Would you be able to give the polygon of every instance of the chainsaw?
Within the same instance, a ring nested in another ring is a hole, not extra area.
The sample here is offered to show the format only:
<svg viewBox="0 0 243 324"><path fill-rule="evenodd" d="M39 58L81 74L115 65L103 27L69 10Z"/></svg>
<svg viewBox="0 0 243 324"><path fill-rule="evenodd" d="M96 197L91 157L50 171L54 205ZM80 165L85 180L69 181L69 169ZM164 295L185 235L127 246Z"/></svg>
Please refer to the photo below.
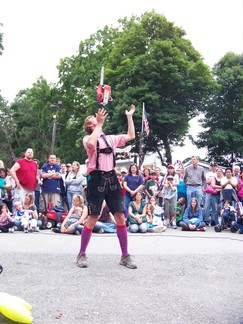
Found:
<svg viewBox="0 0 243 324"><path fill-rule="evenodd" d="M102 67L101 70L100 83L96 88L97 99L98 103L104 106L110 101L112 101L111 94L111 86L107 85L104 84L104 67Z"/></svg>

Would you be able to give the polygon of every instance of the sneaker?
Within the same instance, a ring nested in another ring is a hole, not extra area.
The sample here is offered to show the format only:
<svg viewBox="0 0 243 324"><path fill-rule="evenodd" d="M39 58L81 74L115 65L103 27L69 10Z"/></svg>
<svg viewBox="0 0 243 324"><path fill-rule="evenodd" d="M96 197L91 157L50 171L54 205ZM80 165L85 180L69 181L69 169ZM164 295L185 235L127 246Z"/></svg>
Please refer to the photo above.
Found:
<svg viewBox="0 0 243 324"><path fill-rule="evenodd" d="M175 225L177 224L173 225L173 229L177 229L177 225Z"/></svg>
<svg viewBox="0 0 243 324"><path fill-rule="evenodd" d="M81 234L80 231L76 230L74 233L74 235L80 235Z"/></svg>
<svg viewBox="0 0 243 324"><path fill-rule="evenodd" d="M9 228L8 232L9 230L9 233L14 233L14 228Z"/></svg>
<svg viewBox="0 0 243 324"><path fill-rule="evenodd" d="M104 229L100 229L97 233L102 234L104 233Z"/></svg>
<svg viewBox="0 0 243 324"><path fill-rule="evenodd" d="M28 233L28 229L26 227L24 230L24 233Z"/></svg>
<svg viewBox="0 0 243 324"><path fill-rule="evenodd" d="M32 233L34 232L34 227L30 227L29 232Z"/></svg>
<svg viewBox="0 0 243 324"><path fill-rule="evenodd" d="M167 228L166 226L162 225L157 225L159 226L155 226L155 227L151 229L151 232L157 233L161 233L165 231Z"/></svg>
<svg viewBox="0 0 243 324"><path fill-rule="evenodd" d="M198 228L197 231L204 232L206 231L206 227L200 227L202 228Z"/></svg>
<svg viewBox="0 0 243 324"><path fill-rule="evenodd" d="M129 253L127 256L122 256L119 264L127 267L131 269L136 269L137 267L137 266L133 261Z"/></svg>
<svg viewBox="0 0 243 324"><path fill-rule="evenodd" d="M81 253L81 254L77 256L77 258L76 265L81 268L86 268L88 267L87 258L85 253Z"/></svg>
<svg viewBox="0 0 243 324"><path fill-rule="evenodd" d="M60 229L58 228L52 228L52 231L55 233L60 233Z"/></svg>
<svg viewBox="0 0 243 324"><path fill-rule="evenodd" d="M35 227L34 232L39 232L39 227Z"/></svg>

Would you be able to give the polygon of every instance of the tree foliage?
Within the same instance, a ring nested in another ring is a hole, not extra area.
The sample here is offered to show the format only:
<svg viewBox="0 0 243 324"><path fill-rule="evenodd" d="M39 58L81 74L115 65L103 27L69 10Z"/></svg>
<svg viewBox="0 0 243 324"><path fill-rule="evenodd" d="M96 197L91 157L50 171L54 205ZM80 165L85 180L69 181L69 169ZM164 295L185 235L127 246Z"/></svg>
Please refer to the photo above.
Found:
<svg viewBox="0 0 243 324"><path fill-rule="evenodd" d="M120 19L118 28L110 28L106 27L85 41L80 43L79 56L64 59L59 67L62 90L73 105L74 116L79 117L80 123L87 114L94 113L97 108L94 96L94 87L98 84L100 67L105 66L105 79L113 88L113 102L108 107L110 118L106 126L106 132L126 132L126 119L124 111L133 102L138 108L134 119L138 137L141 129L142 111L142 103L145 102L149 122L151 130L151 136L145 140L144 152L155 152L165 149L167 161L171 161L171 145L182 143L189 127L189 120L197 114L205 105L212 90L214 81L208 67L204 64L200 55L192 46L189 40L184 37L185 33L181 28L175 27L173 23L168 22L165 17L149 11L140 17L133 16L130 20ZM138 152L138 140L134 149Z"/></svg>
<svg viewBox="0 0 243 324"><path fill-rule="evenodd" d="M217 91L214 92L205 110L205 116L202 120L202 125L205 130L199 136L197 143L200 148L205 146L208 148L209 156L219 161L225 162L229 160L228 156L230 156L230 162L234 162L237 157L243 157L243 55L239 55L232 53L228 53L213 67L213 73L217 82Z"/></svg>

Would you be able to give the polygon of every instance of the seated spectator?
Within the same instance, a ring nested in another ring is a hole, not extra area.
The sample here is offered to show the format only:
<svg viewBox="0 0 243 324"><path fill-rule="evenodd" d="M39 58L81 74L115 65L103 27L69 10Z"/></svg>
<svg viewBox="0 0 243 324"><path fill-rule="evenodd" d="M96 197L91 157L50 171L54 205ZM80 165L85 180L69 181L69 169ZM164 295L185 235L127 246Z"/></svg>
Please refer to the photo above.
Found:
<svg viewBox="0 0 243 324"><path fill-rule="evenodd" d="M234 222L231 228L231 232L234 233L239 232L239 234L243 234L243 214L242 216L238 216L237 220Z"/></svg>
<svg viewBox="0 0 243 324"><path fill-rule="evenodd" d="M23 206L21 201L15 201L14 206L15 210L16 210L14 219L18 221L20 221L21 225L24 230L25 233L28 233L29 228L29 224L30 216L28 212L23 209Z"/></svg>
<svg viewBox="0 0 243 324"><path fill-rule="evenodd" d="M177 202L176 205L176 225L179 226L180 226L180 223L183 219L183 215L185 210L186 204L186 199L184 197L180 197Z"/></svg>
<svg viewBox="0 0 243 324"><path fill-rule="evenodd" d="M129 231L133 233L140 232L144 233L147 232L148 226L146 214L146 204L143 200L143 196L141 191L135 193L133 201L129 203L128 207L129 221Z"/></svg>
<svg viewBox="0 0 243 324"><path fill-rule="evenodd" d="M183 215L183 220L179 223L182 228L182 230L189 231L206 231L206 225L203 221L203 215L202 210L198 203L197 199L193 197L189 205L186 209Z"/></svg>
<svg viewBox="0 0 243 324"><path fill-rule="evenodd" d="M15 226L13 218L10 215L10 213L8 209L6 204L5 203L1 203L0 206L0 231L5 233L9 232L13 233L14 231L14 226Z"/></svg>
<svg viewBox="0 0 243 324"><path fill-rule="evenodd" d="M29 215L29 226L28 231L33 232L39 232L39 228L42 226L42 222L38 218L37 208L35 204L34 203L34 194L30 193L26 193L23 204L23 209L25 212L27 211ZM23 231L25 229L24 228L21 224L21 219L16 219L15 217L14 221L15 225L19 231ZM16 208L14 211L14 217L16 214Z"/></svg>
<svg viewBox="0 0 243 324"><path fill-rule="evenodd" d="M159 205L157 200L155 197L151 197L150 202L146 204L146 210L148 222L148 232L152 232L159 233L164 232L167 228L167 227L163 225L163 208Z"/></svg>
<svg viewBox="0 0 243 324"><path fill-rule="evenodd" d="M161 225L163 222L164 209L158 203L158 201L156 197L152 196L150 199L150 203L152 206L153 210L152 225Z"/></svg>
<svg viewBox="0 0 243 324"><path fill-rule="evenodd" d="M236 217L236 211L234 207L230 205L230 201L226 200L222 209L220 215L221 215L221 219L219 219L219 224L224 226L224 228L231 227L233 221L235 221Z"/></svg>
<svg viewBox="0 0 243 324"><path fill-rule="evenodd" d="M88 213L88 209L87 208L84 204L84 200L82 196L80 195L74 195L73 198L72 202L72 206L67 215L62 223L58 223L56 228L53 228L53 232L58 233L70 234L74 234L79 235L82 231L84 225L86 221Z"/></svg>
<svg viewBox="0 0 243 324"><path fill-rule="evenodd" d="M94 227L93 232L100 233L116 233L116 223L113 215L107 205L105 201L104 201L100 217L99 218Z"/></svg>

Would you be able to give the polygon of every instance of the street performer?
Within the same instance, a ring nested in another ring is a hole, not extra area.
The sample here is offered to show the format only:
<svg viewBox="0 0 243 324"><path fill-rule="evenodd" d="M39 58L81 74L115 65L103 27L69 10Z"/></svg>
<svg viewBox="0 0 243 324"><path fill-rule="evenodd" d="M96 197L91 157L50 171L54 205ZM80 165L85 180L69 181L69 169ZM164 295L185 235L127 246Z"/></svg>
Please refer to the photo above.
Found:
<svg viewBox="0 0 243 324"><path fill-rule="evenodd" d="M105 200L111 212L114 216L116 223L117 234L122 254L120 264L131 269L136 269L137 267L128 252L128 240L124 212L125 208L123 202L120 184L115 171L115 149L124 145L135 138L135 132L133 120L133 115L135 111L135 105L130 105L130 111L126 111L128 126L127 134L113 135L109 135L105 136L102 130L103 125L108 115L107 111L103 108L99 108L95 116L88 116L84 122L84 128L87 134L83 139L83 144L88 156L89 163L87 171L87 193L86 195L88 207L88 218L82 231L80 252L77 257L76 265L84 269L88 266L86 254L86 250L92 234L92 231L100 215L103 202Z"/></svg>

